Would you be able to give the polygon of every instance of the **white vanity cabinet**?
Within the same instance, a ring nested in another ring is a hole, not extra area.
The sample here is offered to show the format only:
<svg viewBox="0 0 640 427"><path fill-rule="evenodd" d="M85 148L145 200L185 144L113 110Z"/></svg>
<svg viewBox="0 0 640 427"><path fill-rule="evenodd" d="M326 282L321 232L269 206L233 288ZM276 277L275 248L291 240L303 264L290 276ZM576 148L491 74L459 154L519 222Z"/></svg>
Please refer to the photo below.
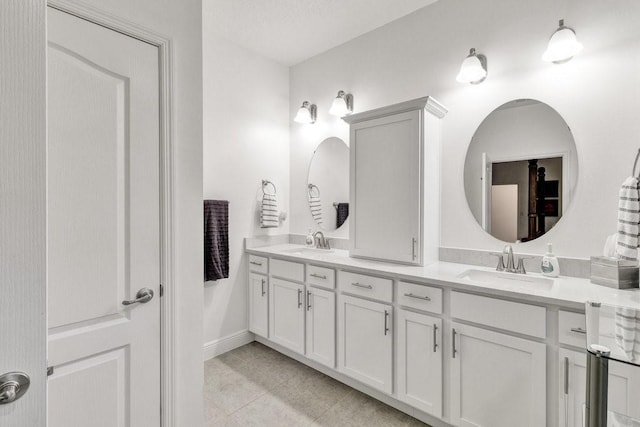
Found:
<svg viewBox="0 0 640 427"><path fill-rule="evenodd" d="M306 292L306 356L311 359L323 364L331 368L335 368L335 316L336 312L335 303L335 292L308 286Z"/></svg>
<svg viewBox="0 0 640 427"><path fill-rule="evenodd" d="M459 323L452 322L451 397L451 416L453 424L466 427L506 427L519 426L537 427L546 425L546 344L536 342Z"/></svg>
<svg viewBox="0 0 640 427"><path fill-rule="evenodd" d="M415 100L349 116L343 118L350 126L350 256L385 260L422 265L426 250L431 258L437 259L438 231L438 209L425 209L425 200L437 204L439 195L439 144L438 119L445 115L447 110L429 96ZM429 238L426 244L423 238L426 232Z"/></svg>
<svg viewBox="0 0 640 427"><path fill-rule="evenodd" d="M443 397L443 372L442 319L402 309L398 309L397 314L397 331L398 335L397 346L397 395L400 400L437 417L442 417Z"/></svg>
<svg viewBox="0 0 640 427"><path fill-rule="evenodd" d="M559 353L559 397L559 427L583 427L584 404L586 397L586 365L587 357L585 351L576 351L560 348ZM608 410L640 420L640 405L638 405L638 396L640 396L640 371L637 367L614 361L609 361L609 371Z"/></svg>
<svg viewBox="0 0 640 427"><path fill-rule="evenodd" d="M299 353L304 354L305 344L305 302L304 293L305 289L304 285L272 277L269 282L269 338L276 343Z"/></svg>
<svg viewBox="0 0 640 427"><path fill-rule="evenodd" d="M338 298L338 370L343 373L385 393L391 394L393 389L392 379L393 367L392 306L351 296L340 294Z"/></svg>

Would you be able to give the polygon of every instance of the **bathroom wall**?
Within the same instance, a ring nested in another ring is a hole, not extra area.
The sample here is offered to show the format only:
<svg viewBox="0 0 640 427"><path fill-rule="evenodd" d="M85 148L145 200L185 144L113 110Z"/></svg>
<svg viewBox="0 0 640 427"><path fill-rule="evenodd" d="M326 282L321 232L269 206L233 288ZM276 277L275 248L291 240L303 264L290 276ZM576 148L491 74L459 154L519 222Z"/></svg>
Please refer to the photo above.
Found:
<svg viewBox="0 0 640 427"><path fill-rule="evenodd" d="M243 239L250 236L289 233L288 219L278 229L260 229L259 224L259 201L262 194L261 179L268 179L276 185L279 208L288 212L289 194L289 69L219 37L214 26L208 23L215 12L214 2L206 0L203 4L203 88L204 134L203 157L205 199L221 199L229 201L230 269L229 278L204 283L204 331L205 357L209 357L229 345L236 345L247 339L248 315L247 274L243 251Z"/></svg>
<svg viewBox="0 0 640 427"><path fill-rule="evenodd" d="M318 104L318 122L313 125L291 124L291 232L303 234L314 225L306 204L305 182L308 164L315 147L324 137L335 136L348 140L348 127L340 120L328 115L331 100L340 89L353 93L357 112L430 94L450 109L443 122L441 205L441 246L493 250L501 248L503 243L483 232L468 208L463 185L463 170L467 147L477 127L488 114L501 104L517 98L533 98L548 104L562 115L573 132L578 152L579 179L573 201L559 224L541 239L516 245L517 252L544 253L546 242L553 241L555 252L566 257L587 257L601 252L606 236L616 231L617 195L620 183L631 171L640 140L640 54L640 2L632 0L541 0L534 2L506 0L479 1L469 0L445 0L434 4L291 68L290 119L304 99ZM544 63L540 58L561 17L576 30L585 50L570 62L560 65ZM488 79L480 85L464 85L454 81L460 65L472 46L488 57ZM348 233L345 227L331 235L346 237Z"/></svg>
<svg viewBox="0 0 640 427"><path fill-rule="evenodd" d="M203 272L202 191L202 67L201 0L84 0L78 4L88 5L124 20L130 21L170 38L173 44L173 107L174 163L173 167L174 187L174 212L176 227L174 231L175 259L174 282L176 289L176 336L173 352L178 362L179 374L176 378L174 394L176 401L175 426L201 426L203 417L202 396L203 373L202 358L202 276Z"/></svg>

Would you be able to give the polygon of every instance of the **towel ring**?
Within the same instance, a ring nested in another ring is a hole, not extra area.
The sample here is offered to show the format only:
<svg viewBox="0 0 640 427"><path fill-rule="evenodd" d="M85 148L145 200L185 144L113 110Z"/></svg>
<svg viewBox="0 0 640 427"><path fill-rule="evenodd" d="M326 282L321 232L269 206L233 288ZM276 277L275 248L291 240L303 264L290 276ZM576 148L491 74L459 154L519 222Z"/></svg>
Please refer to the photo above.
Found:
<svg viewBox="0 0 640 427"><path fill-rule="evenodd" d="M276 186L270 181L268 180L262 180L262 190L265 195L268 195L275 196L277 192ZM265 187L269 185L271 185L273 188L273 194L270 194L265 191Z"/></svg>
<svg viewBox="0 0 640 427"><path fill-rule="evenodd" d="M638 162L638 161L640 157L640 149L639 149L637 154L636 155L632 172L632 176L636 177L640 177L640 175L636 175L636 169Z"/></svg>
<svg viewBox="0 0 640 427"><path fill-rule="evenodd" d="M308 184L308 192L310 197L316 197L320 197L320 191L318 187L316 185L312 184ZM315 196L312 193L312 192L315 188L317 195Z"/></svg>

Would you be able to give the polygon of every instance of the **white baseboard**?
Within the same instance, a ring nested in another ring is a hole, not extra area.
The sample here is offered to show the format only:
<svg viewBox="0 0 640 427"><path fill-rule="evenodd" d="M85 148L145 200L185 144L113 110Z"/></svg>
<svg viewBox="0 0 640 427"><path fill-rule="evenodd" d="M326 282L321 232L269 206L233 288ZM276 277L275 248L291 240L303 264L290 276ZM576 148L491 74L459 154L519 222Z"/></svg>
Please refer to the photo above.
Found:
<svg viewBox="0 0 640 427"><path fill-rule="evenodd" d="M208 360L217 356L254 341L255 339L255 335L247 330L244 330L228 336L214 340L204 344L203 353L203 360Z"/></svg>

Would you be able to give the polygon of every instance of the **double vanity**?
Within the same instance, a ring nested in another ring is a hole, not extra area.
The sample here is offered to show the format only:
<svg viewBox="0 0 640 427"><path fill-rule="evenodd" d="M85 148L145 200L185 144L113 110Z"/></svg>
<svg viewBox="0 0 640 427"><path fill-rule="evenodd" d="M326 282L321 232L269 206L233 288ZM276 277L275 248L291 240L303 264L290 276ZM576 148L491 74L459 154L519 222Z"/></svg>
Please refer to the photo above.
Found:
<svg viewBox="0 0 640 427"><path fill-rule="evenodd" d="M640 295L633 291L618 291L592 284L588 280L566 277L551 279L535 274L518 275L470 265L439 262L426 266L408 266L351 258L345 250L318 250L290 244L247 248L250 301L250 329L259 341L432 425L481 426L581 426L586 379L586 328L584 305L587 300L616 305L640 304ZM635 400L640 390L640 369L620 364L610 366L610 409L638 419L640 410Z"/></svg>

